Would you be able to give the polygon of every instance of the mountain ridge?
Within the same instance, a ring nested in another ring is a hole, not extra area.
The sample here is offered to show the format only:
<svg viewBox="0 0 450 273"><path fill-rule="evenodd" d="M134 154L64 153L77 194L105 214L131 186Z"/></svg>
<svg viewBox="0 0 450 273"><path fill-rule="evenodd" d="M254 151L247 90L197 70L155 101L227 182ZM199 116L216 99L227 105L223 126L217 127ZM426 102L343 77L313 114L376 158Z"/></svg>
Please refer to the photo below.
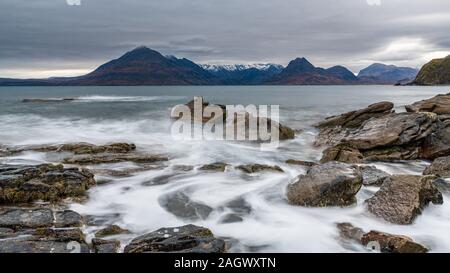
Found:
<svg viewBox="0 0 450 273"><path fill-rule="evenodd" d="M18 79L0 78L0 86L114 86L165 85L344 85L367 84L394 84L405 79L401 71L413 73L414 69L376 63L360 71L361 76L357 76L345 67L340 65L327 68L316 67L304 57L300 57L293 60L285 67L276 64L230 65L218 65L198 64L186 58L178 58L174 56L165 56L155 50L142 46L127 52L118 58L107 62L101 65L93 71L85 75L74 77L64 77L41 79Z"/></svg>

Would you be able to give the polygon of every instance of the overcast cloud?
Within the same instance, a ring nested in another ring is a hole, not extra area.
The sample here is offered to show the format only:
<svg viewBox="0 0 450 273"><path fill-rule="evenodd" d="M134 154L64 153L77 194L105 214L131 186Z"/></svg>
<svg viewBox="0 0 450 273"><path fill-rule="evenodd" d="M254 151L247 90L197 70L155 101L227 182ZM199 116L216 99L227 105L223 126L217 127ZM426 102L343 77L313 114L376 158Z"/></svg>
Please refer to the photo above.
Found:
<svg viewBox="0 0 450 273"><path fill-rule="evenodd" d="M250 63L271 62L285 65L294 58L304 56L317 66L327 67L337 64L344 65L356 72L375 61L404 66L419 67L430 59L450 55L450 0L380 0L360 0L132 0L81 0L80 6L69 6L66 0L0 0L0 77L40 77L82 74L111 59L116 58L136 46L145 45L168 55L187 58L200 63Z"/></svg>

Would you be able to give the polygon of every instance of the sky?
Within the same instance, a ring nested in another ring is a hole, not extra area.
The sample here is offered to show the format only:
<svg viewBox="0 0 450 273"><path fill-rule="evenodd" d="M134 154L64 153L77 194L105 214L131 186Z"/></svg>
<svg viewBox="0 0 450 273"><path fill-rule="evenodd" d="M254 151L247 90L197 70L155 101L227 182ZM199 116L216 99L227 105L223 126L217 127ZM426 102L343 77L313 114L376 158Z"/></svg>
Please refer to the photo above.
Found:
<svg viewBox="0 0 450 273"><path fill-rule="evenodd" d="M199 63L222 64L276 63L285 65L297 57L305 57L316 66L325 67L341 64L356 73L361 69L375 62L418 68L431 59L444 57L450 54L450 0L444 0L31 0L0 0L0 77L25 78L40 78L54 76L72 76L84 74L138 46L147 46L164 54L187 58Z"/></svg>

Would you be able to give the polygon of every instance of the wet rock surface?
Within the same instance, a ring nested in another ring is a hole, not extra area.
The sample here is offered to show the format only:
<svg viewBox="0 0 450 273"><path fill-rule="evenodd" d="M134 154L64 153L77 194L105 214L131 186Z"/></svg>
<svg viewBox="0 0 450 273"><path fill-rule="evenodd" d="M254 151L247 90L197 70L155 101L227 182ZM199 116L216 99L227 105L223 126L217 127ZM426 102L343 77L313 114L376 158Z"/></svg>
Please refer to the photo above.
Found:
<svg viewBox="0 0 450 273"><path fill-rule="evenodd" d="M95 238L93 240L92 238L92 243L93 249L95 253L118 253L120 249L120 241L116 240L106 240Z"/></svg>
<svg viewBox="0 0 450 273"><path fill-rule="evenodd" d="M435 178L428 176L424 177L411 175L395 175L385 182L377 193L366 201L369 212L389 222L402 225L411 224L414 220L430 202L434 204L443 204L443 196L435 186L433 182Z"/></svg>
<svg viewBox="0 0 450 273"><path fill-rule="evenodd" d="M359 169L361 169L362 175L362 179L363 185L368 186L381 186L386 180L390 179L390 174L384 171L380 170L373 166L363 166Z"/></svg>
<svg viewBox="0 0 450 273"><path fill-rule="evenodd" d="M35 166L29 165L0 165L0 204L19 203L25 203L38 200L51 201L57 201L67 197L75 197L84 195L87 190L92 186L96 184L93 173L85 169L71 168L65 168L61 165L44 164Z"/></svg>
<svg viewBox="0 0 450 273"><path fill-rule="evenodd" d="M362 185L362 179L361 174L358 169L346 164L338 162L329 162L329 163L310 168L305 175L300 175L295 182L289 185L287 189L287 198L290 204L311 207L340 206L347 206L357 202L355 197Z"/></svg>
<svg viewBox="0 0 450 273"><path fill-rule="evenodd" d="M425 175L435 175L441 178L450 178L450 156L446 156L448 157L444 157L438 158L432 162L432 164L425 169L423 173Z"/></svg>
<svg viewBox="0 0 450 273"><path fill-rule="evenodd" d="M132 240L131 243L126 246L124 252L129 253L167 252L182 253L222 253L226 251L225 247L225 243L223 240L215 238L213 234L209 229L192 225L188 225L180 227L163 228L153 232L143 235Z"/></svg>
<svg viewBox="0 0 450 273"><path fill-rule="evenodd" d="M130 232L129 230L121 228L120 226L116 225L108 225L108 226L100 230L95 233L95 236L99 238L117 235L124 234L129 234Z"/></svg>
<svg viewBox="0 0 450 273"><path fill-rule="evenodd" d="M249 174L253 173L262 172L285 172L278 166L273 166L258 164L251 164L247 165L240 165L235 168Z"/></svg>
<svg viewBox="0 0 450 273"><path fill-rule="evenodd" d="M321 163L325 163L333 161L337 161L347 163L361 163L364 161L364 157L358 149L354 148L349 145L345 144L340 144L335 146L328 148L324 150L323 155L320 161Z"/></svg>

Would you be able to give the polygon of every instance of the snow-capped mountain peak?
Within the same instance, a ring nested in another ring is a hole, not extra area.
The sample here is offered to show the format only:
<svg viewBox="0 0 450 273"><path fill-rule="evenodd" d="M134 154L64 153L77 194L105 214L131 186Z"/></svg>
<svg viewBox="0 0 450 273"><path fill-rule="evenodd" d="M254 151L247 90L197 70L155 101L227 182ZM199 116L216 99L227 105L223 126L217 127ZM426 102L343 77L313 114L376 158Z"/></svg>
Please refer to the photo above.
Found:
<svg viewBox="0 0 450 273"><path fill-rule="evenodd" d="M255 68L259 70L265 71L273 67L280 69L284 68L281 65L268 63L259 63L257 64L227 64L223 65L207 64L202 64L201 67L206 70L211 71L217 72L218 71L240 71L248 69Z"/></svg>

